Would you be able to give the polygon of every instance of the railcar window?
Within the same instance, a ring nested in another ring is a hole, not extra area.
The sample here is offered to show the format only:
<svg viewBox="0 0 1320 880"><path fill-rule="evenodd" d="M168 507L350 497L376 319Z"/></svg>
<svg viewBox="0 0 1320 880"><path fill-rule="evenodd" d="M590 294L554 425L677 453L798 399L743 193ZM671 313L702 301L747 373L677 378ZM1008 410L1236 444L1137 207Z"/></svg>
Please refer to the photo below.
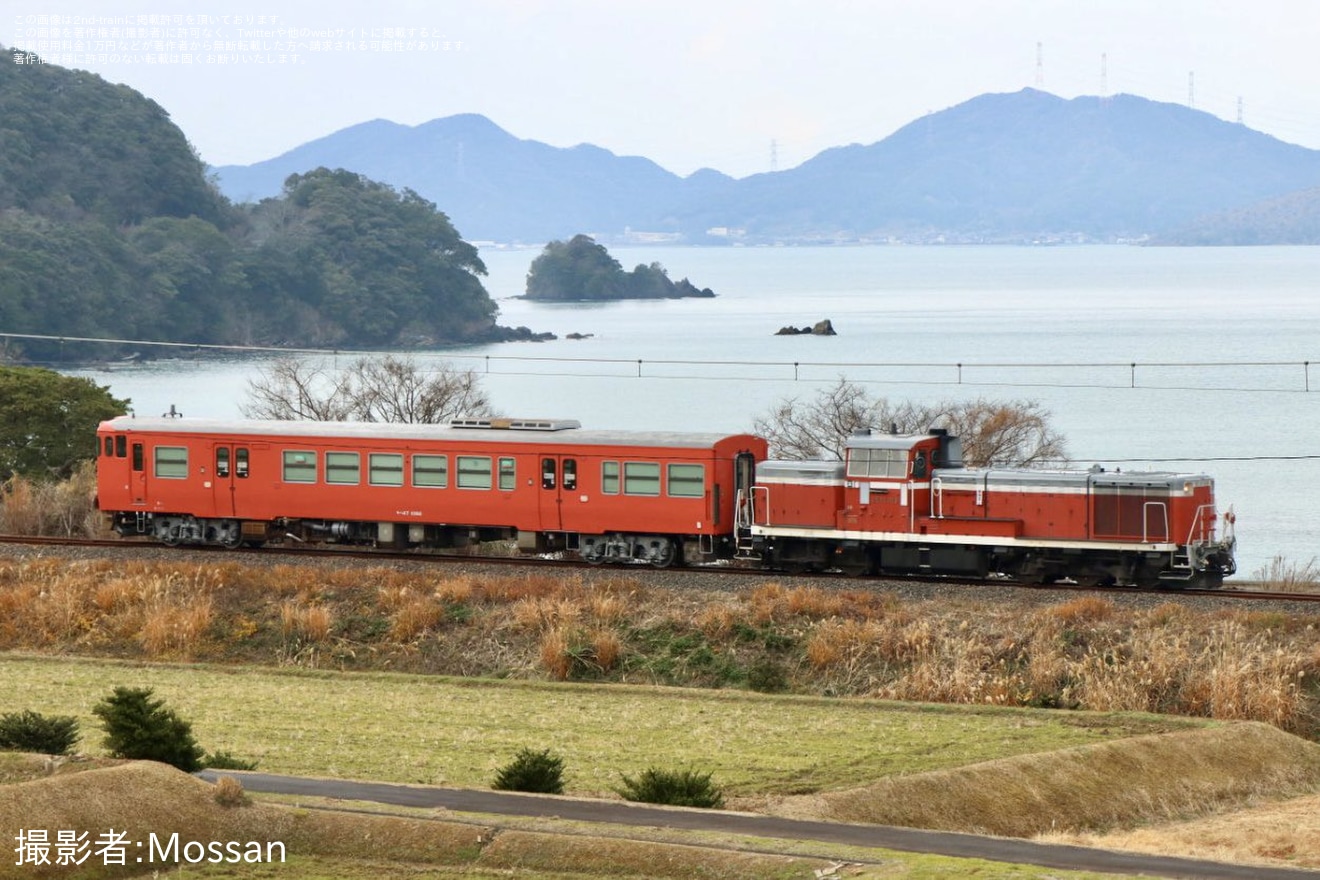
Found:
<svg viewBox="0 0 1320 880"><path fill-rule="evenodd" d="M552 458L543 458L541 467L542 471L542 485L543 489L554 489L556 485L556 477L557 467L556 460Z"/></svg>
<svg viewBox="0 0 1320 880"><path fill-rule="evenodd" d="M862 448L850 450L847 473L848 477L879 477L902 478L907 476L907 450L877 449L868 449Z"/></svg>
<svg viewBox="0 0 1320 880"><path fill-rule="evenodd" d="M499 489L503 491L510 491L514 489L516 484L516 469L515 458L499 458Z"/></svg>
<svg viewBox="0 0 1320 880"><path fill-rule="evenodd" d="M620 478L619 463L616 461L604 461L602 464L602 492L605 494L618 494L620 487Z"/></svg>
<svg viewBox="0 0 1320 880"><path fill-rule="evenodd" d="M576 472L576 459L565 459L563 462L563 488L567 490L575 490L577 481Z"/></svg>
<svg viewBox="0 0 1320 880"><path fill-rule="evenodd" d="M188 473L188 451L186 447L156 446L154 450L154 474L157 478L174 479L186 478Z"/></svg>
<svg viewBox="0 0 1320 880"><path fill-rule="evenodd" d="M490 489L492 485L492 461L490 457L480 456L456 456L457 487L461 489Z"/></svg>
<svg viewBox="0 0 1320 880"><path fill-rule="evenodd" d="M132 470L136 472L140 472L144 470L144 446L140 443L134 443L132 450Z"/></svg>
<svg viewBox="0 0 1320 880"><path fill-rule="evenodd" d="M313 451L307 451L285 450L283 454L283 478L285 482L304 483L314 483L317 479L317 454Z"/></svg>
<svg viewBox="0 0 1320 880"><path fill-rule="evenodd" d="M369 481L370 485L391 486L403 486L403 456L399 454L371 453L369 457Z"/></svg>
<svg viewBox="0 0 1320 880"><path fill-rule="evenodd" d="M127 444L126 437L121 435L115 437L115 453L116 457L122 458L126 456L126 448Z"/></svg>
<svg viewBox="0 0 1320 880"><path fill-rule="evenodd" d="M113 438L108 436L104 438L103 455L105 457L111 457L113 454Z"/></svg>
<svg viewBox="0 0 1320 880"><path fill-rule="evenodd" d="M230 448L226 447L216 447L216 476L220 478L228 478L230 474Z"/></svg>
<svg viewBox="0 0 1320 880"><path fill-rule="evenodd" d="M246 448L237 448L235 454L235 473L238 478L247 478L249 475L249 450Z"/></svg>
<svg viewBox="0 0 1320 880"><path fill-rule="evenodd" d="M360 483L360 454L355 452L326 452L326 482L330 484L343 485L356 485Z"/></svg>
<svg viewBox="0 0 1320 880"><path fill-rule="evenodd" d="M428 488L447 488L447 456L417 454L412 457L412 466L413 472L412 481L413 487Z"/></svg>
<svg viewBox="0 0 1320 880"><path fill-rule="evenodd" d="M660 492L660 464L655 462L624 462L624 492L629 495L658 496Z"/></svg>
<svg viewBox="0 0 1320 880"><path fill-rule="evenodd" d="M676 497L704 497L705 492L704 479L704 466L699 464L668 464L668 495Z"/></svg>

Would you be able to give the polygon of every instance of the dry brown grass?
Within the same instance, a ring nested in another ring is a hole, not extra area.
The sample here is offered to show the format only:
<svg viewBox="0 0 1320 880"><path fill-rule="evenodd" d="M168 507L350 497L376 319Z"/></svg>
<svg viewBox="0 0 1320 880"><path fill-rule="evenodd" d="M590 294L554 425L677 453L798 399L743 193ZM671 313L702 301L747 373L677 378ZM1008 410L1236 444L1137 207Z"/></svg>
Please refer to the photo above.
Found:
<svg viewBox="0 0 1320 880"><path fill-rule="evenodd" d="M1048 833L1039 838L1045 842L1077 845L1241 864L1315 869L1320 868L1320 794L1282 800L1274 799L1225 814L1108 833Z"/></svg>
<svg viewBox="0 0 1320 880"><path fill-rule="evenodd" d="M1030 836L1052 831L1135 826L1234 810L1261 795L1312 792L1320 785L1320 747L1261 724L1242 724L1135 738L884 780L860 789L782 799L771 810L782 815L974 832L1008 836Z"/></svg>
<svg viewBox="0 0 1320 880"><path fill-rule="evenodd" d="M889 594L788 587L773 581L735 595L646 589L616 572L565 577L544 573L506 577L467 575L451 578L376 567L245 566L232 561L206 565L133 562L66 562L57 558L0 559L0 648L136 657L210 660L508 677L595 678L705 686L746 687L754 670L774 665L792 692L938 702L1156 712L1209 718L1265 721L1291 732L1320 737L1320 616L1198 611L1170 601L1143 612L1092 596L1046 606L977 600L901 601Z"/></svg>
<svg viewBox="0 0 1320 880"><path fill-rule="evenodd" d="M1283 556L1275 556L1269 564L1258 569L1253 576L1263 589L1278 592L1302 592L1309 593L1320 592L1320 562L1314 557L1303 563L1290 560Z"/></svg>
<svg viewBox="0 0 1320 880"><path fill-rule="evenodd" d="M39 482L17 475L0 485L0 533L32 536L99 537L104 529L102 518L95 506L95 464L89 461L79 465L70 479L58 482Z"/></svg>

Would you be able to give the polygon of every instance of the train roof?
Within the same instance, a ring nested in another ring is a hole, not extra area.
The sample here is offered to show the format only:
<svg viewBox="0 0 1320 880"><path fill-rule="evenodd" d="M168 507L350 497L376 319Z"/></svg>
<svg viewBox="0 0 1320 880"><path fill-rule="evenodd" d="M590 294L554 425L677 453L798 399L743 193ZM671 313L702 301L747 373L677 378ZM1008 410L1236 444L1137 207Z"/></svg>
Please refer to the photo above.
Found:
<svg viewBox="0 0 1320 880"><path fill-rule="evenodd" d="M1012 484L1016 485L1059 486L1089 482L1096 486L1129 487L1163 487L1186 482L1200 483L1212 480L1207 474L1164 471L1111 471L1096 469L1053 470L1026 468L1018 469L970 468L940 469L933 471L933 476L948 485L977 484L987 481L992 485Z"/></svg>
<svg viewBox="0 0 1320 880"><path fill-rule="evenodd" d="M368 438L406 440L497 442L509 444L564 445L622 445L690 448L709 448L722 441L749 435L707 432L632 431L620 430L584 430L576 420L554 419L463 419L447 425L436 424L317 421L238 420L122 416L101 423L101 430L135 433L238 435L258 437Z"/></svg>

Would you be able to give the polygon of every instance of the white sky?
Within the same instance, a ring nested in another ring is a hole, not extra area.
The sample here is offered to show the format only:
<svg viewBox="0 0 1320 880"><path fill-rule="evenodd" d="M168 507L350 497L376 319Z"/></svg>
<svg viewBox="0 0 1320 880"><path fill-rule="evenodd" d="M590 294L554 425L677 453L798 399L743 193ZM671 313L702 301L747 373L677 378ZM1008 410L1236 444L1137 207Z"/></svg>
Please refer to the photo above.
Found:
<svg viewBox="0 0 1320 880"><path fill-rule="evenodd" d="M878 141L913 119L980 95L1038 85L1063 97L1126 92L1161 101L1187 103L1193 74L1193 106L1233 122L1241 111L1245 124L1292 143L1320 149L1320 11L1312 0L675 0L263 0L0 0L0 44L36 50L52 62L93 71L110 81L126 83L163 105L209 164L248 164L365 120L383 118L410 125L458 113L481 113L514 135L564 147L589 142L623 155L643 155L684 176L705 165L738 176L770 170L773 150L779 169L790 168L830 146ZM386 38L389 28L400 42L397 50L341 48L332 43ZM248 27L271 31L253 48ZM284 28L299 31L290 50Z"/></svg>

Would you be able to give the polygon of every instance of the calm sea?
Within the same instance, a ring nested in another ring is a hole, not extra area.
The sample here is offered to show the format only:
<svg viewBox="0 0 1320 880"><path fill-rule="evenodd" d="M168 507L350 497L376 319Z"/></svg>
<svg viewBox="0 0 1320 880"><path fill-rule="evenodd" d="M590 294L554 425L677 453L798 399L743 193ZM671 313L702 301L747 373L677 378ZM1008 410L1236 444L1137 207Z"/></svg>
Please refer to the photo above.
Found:
<svg viewBox="0 0 1320 880"><path fill-rule="evenodd" d="M1320 554L1320 366L1320 264L1320 248L894 247L839 248L617 248L610 251L627 268L652 261L719 294L714 300L539 305L519 299L534 250L484 250L488 289L501 305L500 323L559 334L558 341L468 347L418 356L480 371L497 408L509 415L575 418L590 428L750 430L754 419L784 397L808 398L843 376L889 399L1033 399L1049 409L1076 465L1204 471L1215 476L1221 506L1233 505L1238 517L1239 569L1248 576L1280 555L1299 564ZM180 359L81 372L133 402L137 413L157 415L174 406L187 416L233 418L263 360ZM837 337L774 336L783 325L804 326L829 318Z"/></svg>

